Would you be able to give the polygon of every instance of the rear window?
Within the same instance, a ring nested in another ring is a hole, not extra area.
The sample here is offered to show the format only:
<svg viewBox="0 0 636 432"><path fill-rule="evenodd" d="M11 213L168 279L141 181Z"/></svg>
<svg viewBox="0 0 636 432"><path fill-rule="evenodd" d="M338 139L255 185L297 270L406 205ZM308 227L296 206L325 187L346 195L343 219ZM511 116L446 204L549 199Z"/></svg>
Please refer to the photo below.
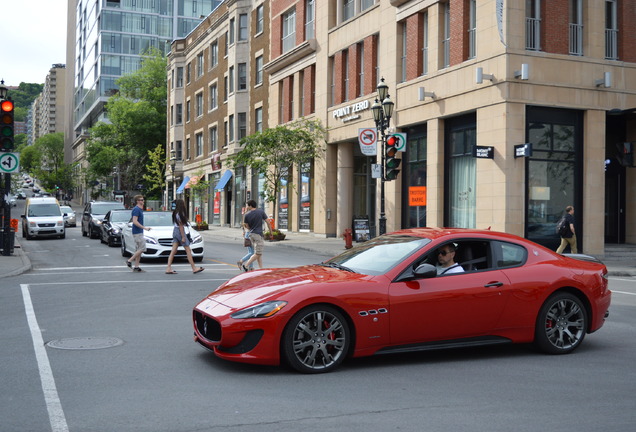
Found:
<svg viewBox="0 0 636 432"><path fill-rule="evenodd" d="M33 204L29 205L28 214L27 216L32 217L41 217L62 216L62 213L60 209L59 205L52 203L46 204Z"/></svg>
<svg viewBox="0 0 636 432"><path fill-rule="evenodd" d="M122 209L126 208L122 205L124 204L116 203L117 204L111 203L94 203L91 208L91 213L94 214L103 214L105 215L109 211L115 209Z"/></svg>

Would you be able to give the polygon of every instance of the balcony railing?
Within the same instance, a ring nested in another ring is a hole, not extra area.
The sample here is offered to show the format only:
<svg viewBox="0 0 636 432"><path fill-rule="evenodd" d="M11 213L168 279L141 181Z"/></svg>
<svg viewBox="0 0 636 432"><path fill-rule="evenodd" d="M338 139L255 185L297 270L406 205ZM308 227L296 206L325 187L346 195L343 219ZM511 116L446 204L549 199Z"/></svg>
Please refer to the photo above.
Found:
<svg viewBox="0 0 636 432"><path fill-rule="evenodd" d="M540 19L536 18L526 18L526 50L533 50L538 51L541 49L540 42Z"/></svg>
<svg viewBox="0 0 636 432"><path fill-rule="evenodd" d="M583 25L570 23L569 28L569 54L579 56L583 55Z"/></svg>
<svg viewBox="0 0 636 432"><path fill-rule="evenodd" d="M611 60L618 60L617 37L618 30L612 29L605 29L605 58Z"/></svg>

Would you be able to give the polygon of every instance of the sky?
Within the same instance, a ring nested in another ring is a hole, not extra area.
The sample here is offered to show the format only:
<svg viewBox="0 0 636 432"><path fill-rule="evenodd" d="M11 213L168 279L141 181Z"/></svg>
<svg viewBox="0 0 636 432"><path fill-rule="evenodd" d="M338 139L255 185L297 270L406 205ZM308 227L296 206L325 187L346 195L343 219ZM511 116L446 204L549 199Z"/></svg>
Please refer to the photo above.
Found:
<svg viewBox="0 0 636 432"><path fill-rule="evenodd" d="M66 64L66 24L68 0L0 0L0 26L2 41L0 45L0 79L4 80L6 86L17 86L22 82L43 84L52 64Z"/></svg>

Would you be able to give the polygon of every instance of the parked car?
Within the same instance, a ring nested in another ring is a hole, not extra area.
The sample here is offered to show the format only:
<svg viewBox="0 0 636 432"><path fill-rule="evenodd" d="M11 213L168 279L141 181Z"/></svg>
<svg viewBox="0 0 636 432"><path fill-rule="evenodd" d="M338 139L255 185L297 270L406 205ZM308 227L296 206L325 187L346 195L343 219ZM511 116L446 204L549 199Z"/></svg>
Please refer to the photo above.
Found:
<svg viewBox="0 0 636 432"><path fill-rule="evenodd" d="M599 330L607 317L611 298L605 265L594 258L581 255L563 256L528 240L510 234L481 230L428 228L415 228L377 237L320 264L284 269L264 269L242 273L223 284L194 307L193 322L196 342L213 351L217 357L233 361L274 365L284 362L303 373L332 372L347 356L358 357L384 353L404 353L420 350L505 343L532 343L549 354L567 354L580 346L586 334ZM437 276L436 266L439 254L444 255L451 244L462 272Z"/></svg>
<svg viewBox="0 0 636 432"><path fill-rule="evenodd" d="M61 209L64 214L64 222L66 227L76 227L76 215L74 211L71 207L66 205L61 205Z"/></svg>
<svg viewBox="0 0 636 432"><path fill-rule="evenodd" d="M54 237L65 238L65 228L63 214L58 202L55 198L29 198L25 205L25 212L22 216L22 237L28 240L37 237Z"/></svg>
<svg viewBox="0 0 636 432"><path fill-rule="evenodd" d="M152 228L148 231L144 231L144 235L146 242L146 251L140 256L143 258L167 258L172 248L172 235L174 225L172 221L172 212L166 211L144 212L144 226ZM190 246L194 260L199 262L203 259L204 253L204 241L202 236L189 225L185 230L191 234L192 241ZM136 251L132 231L132 223L127 223L122 232L121 251L122 256L127 257ZM184 247L179 247L177 251L176 257L185 257L186 253Z"/></svg>
<svg viewBox="0 0 636 432"><path fill-rule="evenodd" d="M21 191L22 192L18 192L16 196L17 199L26 199L26 195L25 193Z"/></svg>
<svg viewBox="0 0 636 432"><path fill-rule="evenodd" d="M82 216L81 227L83 236L88 236L91 238L100 238L100 227L104 217L108 211L118 209L126 209L122 202L115 201L92 201L87 203L84 209Z"/></svg>
<svg viewBox="0 0 636 432"><path fill-rule="evenodd" d="M131 219L131 210L110 210L105 216L100 227L100 242L109 244L107 246L114 246L121 245L121 234L123 229Z"/></svg>

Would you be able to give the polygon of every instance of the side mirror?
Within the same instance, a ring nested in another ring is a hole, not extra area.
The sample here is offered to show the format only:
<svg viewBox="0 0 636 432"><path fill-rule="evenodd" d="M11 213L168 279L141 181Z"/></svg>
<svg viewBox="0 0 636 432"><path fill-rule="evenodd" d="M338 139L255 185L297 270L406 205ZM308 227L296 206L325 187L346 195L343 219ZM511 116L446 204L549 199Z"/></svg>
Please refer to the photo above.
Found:
<svg viewBox="0 0 636 432"><path fill-rule="evenodd" d="M420 265L416 268L414 272L414 276L420 278L433 278L437 276L437 271L436 267L430 264L426 263Z"/></svg>

